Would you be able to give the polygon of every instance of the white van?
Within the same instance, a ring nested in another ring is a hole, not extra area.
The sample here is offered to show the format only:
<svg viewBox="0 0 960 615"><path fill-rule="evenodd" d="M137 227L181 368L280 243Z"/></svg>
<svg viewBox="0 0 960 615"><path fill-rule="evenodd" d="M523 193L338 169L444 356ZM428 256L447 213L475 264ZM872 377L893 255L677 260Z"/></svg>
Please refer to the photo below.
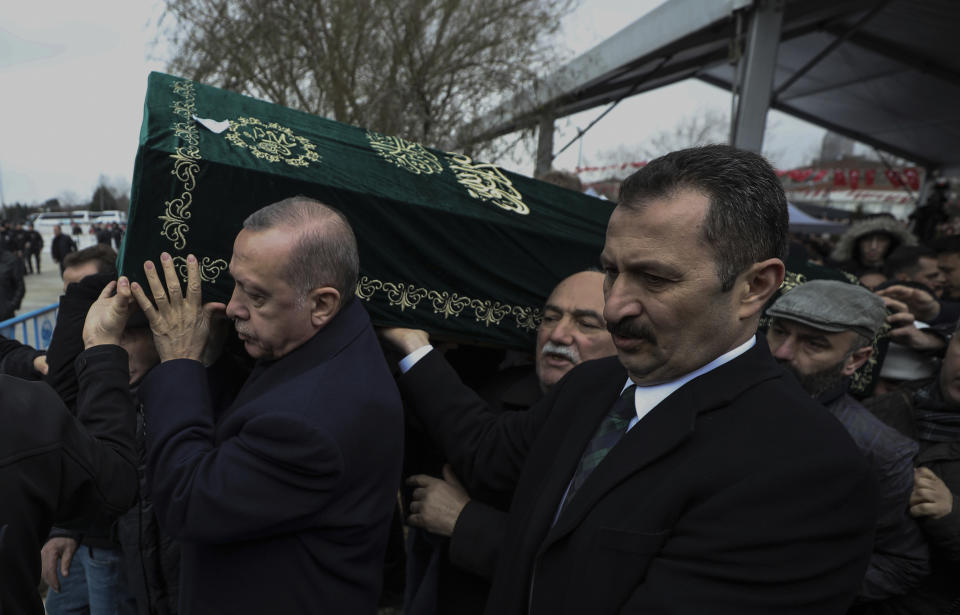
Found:
<svg viewBox="0 0 960 615"><path fill-rule="evenodd" d="M115 223L122 224L126 224L127 221L125 212L117 210L109 210L111 211L95 212L91 212L90 215L90 223L111 224Z"/></svg>
<svg viewBox="0 0 960 615"><path fill-rule="evenodd" d="M48 212L40 213L33 219L33 223L38 230L51 228L56 225L69 229L75 224L80 224L86 227L92 223L109 224L116 223L124 225L127 221L126 212L113 210L98 212L93 212L86 210L76 210L67 212Z"/></svg>
<svg viewBox="0 0 960 615"><path fill-rule="evenodd" d="M44 212L37 215L33 222L34 226L39 230L44 229L49 229L56 225L66 228L68 235L71 227L75 224L83 224L88 225L91 221L91 212L84 210L76 210L67 212Z"/></svg>

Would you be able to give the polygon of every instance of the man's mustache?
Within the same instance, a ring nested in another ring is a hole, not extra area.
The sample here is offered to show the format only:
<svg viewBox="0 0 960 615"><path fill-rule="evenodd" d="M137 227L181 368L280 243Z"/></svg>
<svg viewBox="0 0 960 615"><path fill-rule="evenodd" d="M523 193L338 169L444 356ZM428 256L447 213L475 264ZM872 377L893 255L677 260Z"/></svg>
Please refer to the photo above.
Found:
<svg viewBox="0 0 960 615"><path fill-rule="evenodd" d="M580 356L575 346L557 344L551 341L547 341L541 351L541 356L549 355L556 355L565 358L575 364L580 364Z"/></svg>
<svg viewBox="0 0 960 615"><path fill-rule="evenodd" d="M615 323L608 323L607 328L610 333L617 337L631 339L639 339L647 341L653 344L657 343L656 337L652 330L640 323L633 317L628 319L624 319Z"/></svg>

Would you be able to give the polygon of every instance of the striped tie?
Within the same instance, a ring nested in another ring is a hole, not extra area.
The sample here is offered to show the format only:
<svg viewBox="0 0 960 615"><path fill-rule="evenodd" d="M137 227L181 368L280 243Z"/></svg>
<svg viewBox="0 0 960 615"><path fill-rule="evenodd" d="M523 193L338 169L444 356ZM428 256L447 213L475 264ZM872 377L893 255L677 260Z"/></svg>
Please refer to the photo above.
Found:
<svg viewBox="0 0 960 615"><path fill-rule="evenodd" d="M623 391L620 397L613 405L608 413L601 422L586 448L582 456L567 493L564 506L572 500L574 496L590 475L624 434L631 419L636 416L634 397L636 385L631 385Z"/></svg>

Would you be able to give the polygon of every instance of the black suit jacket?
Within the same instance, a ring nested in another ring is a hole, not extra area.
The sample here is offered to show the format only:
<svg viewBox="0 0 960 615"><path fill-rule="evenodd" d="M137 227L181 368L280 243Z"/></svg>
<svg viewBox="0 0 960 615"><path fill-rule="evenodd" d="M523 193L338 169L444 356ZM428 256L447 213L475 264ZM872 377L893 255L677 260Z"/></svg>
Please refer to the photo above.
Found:
<svg viewBox="0 0 960 615"><path fill-rule="evenodd" d="M73 417L53 390L46 384L0 375L0 568L0 614L43 614L43 607L37 589L40 579L40 550L53 523L79 529L93 523L107 523L131 507L137 495L137 478L134 443L135 417L128 385L127 354L121 347L104 345L86 350L76 361L79 376L78 417Z"/></svg>
<svg viewBox="0 0 960 615"><path fill-rule="evenodd" d="M422 417L464 480L496 489L517 488L487 610L488 614L543 613L806 613L815 614L844 613L856 594L869 559L876 508L876 486L861 455L843 427L781 370L762 341L740 357L687 383L652 410L608 455L553 524L557 508L589 439L626 382L626 372L615 358L586 362L573 370L527 413L492 415L467 407Z"/></svg>
<svg viewBox="0 0 960 615"><path fill-rule="evenodd" d="M215 378L198 361L170 360L153 369L141 387L148 442L147 479L162 529L181 543L180 612L185 614L340 613L375 613L379 596L387 538L400 480L402 453L402 415L399 395L365 311L355 299L308 342L278 360L259 363L229 407L218 406L210 400Z"/></svg>
<svg viewBox="0 0 960 615"><path fill-rule="evenodd" d="M408 615L470 615L483 613L499 545L503 538L506 514L512 493L488 493L475 489L470 492L471 499L458 518L450 541L417 528L410 528L408 532L407 576L405 610ZM414 409L421 404L455 407L465 404L493 412L525 411L542 397L538 379L532 367L515 367L498 373L477 392L467 386L439 351L433 350L418 361L420 368L410 371L399 378L398 383L405 407ZM408 425L408 453L415 447L422 449L420 463L433 456L436 460L424 472L439 474L443 459L425 439L421 427Z"/></svg>

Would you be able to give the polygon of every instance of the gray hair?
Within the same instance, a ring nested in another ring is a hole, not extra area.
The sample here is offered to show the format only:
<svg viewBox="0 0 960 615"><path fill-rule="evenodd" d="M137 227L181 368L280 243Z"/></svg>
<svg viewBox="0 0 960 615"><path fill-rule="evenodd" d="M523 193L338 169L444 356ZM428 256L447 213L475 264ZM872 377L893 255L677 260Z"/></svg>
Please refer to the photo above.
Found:
<svg viewBox="0 0 960 615"><path fill-rule="evenodd" d="M350 302L354 295L359 273L359 257L356 239L348 220L339 210L308 197L294 196L262 208L247 217L243 224L243 229L251 231L262 231L279 227L290 229L297 236L285 268L285 281L300 292L304 299L312 289L328 286L335 288L340 294L342 307Z"/></svg>
<svg viewBox="0 0 960 615"><path fill-rule="evenodd" d="M715 144L672 152L654 160L626 179L622 185L618 207L640 209L651 200L671 197L681 190L695 190L710 199L703 229L704 240L712 249L716 257L716 268L723 292L731 290L738 275L755 263L771 258L785 259L788 247L788 216L787 203L783 188L774 170L762 156L726 145Z"/></svg>

